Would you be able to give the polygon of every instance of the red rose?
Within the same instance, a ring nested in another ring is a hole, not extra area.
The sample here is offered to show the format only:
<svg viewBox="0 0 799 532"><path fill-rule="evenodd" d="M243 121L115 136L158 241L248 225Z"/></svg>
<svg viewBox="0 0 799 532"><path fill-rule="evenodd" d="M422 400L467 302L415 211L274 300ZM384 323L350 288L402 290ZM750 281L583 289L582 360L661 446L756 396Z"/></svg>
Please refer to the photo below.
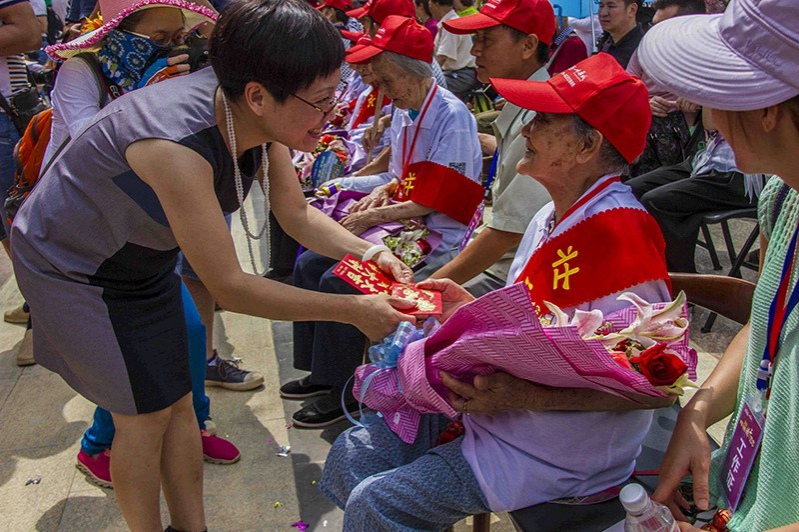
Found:
<svg viewBox="0 0 799 532"><path fill-rule="evenodd" d="M628 358L626 352L610 352L610 356L621 366L627 369L633 369Z"/></svg>
<svg viewBox="0 0 799 532"><path fill-rule="evenodd" d="M671 386L682 375L687 371L687 366L679 357L671 353L665 352L666 344L659 344L645 350L637 357L632 358L630 362L638 365L641 373L655 386Z"/></svg>
<svg viewBox="0 0 799 532"><path fill-rule="evenodd" d="M321 143L325 145L329 145L331 143L335 140L335 136L330 134L326 134L321 137Z"/></svg>
<svg viewBox="0 0 799 532"><path fill-rule="evenodd" d="M428 243L426 239L420 239L417 243L419 246L422 254L426 256L430 253L432 249L430 244Z"/></svg>

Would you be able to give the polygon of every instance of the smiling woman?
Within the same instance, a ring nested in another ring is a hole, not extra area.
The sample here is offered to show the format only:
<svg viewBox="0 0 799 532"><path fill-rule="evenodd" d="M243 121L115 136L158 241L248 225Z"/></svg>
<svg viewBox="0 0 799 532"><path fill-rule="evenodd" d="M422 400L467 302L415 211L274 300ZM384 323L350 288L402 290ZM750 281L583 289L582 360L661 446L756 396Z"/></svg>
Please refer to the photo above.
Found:
<svg viewBox="0 0 799 532"><path fill-rule="evenodd" d="M20 288L38 317L34 337L37 363L60 374L77 392L111 412L116 426L111 473L122 512L131 530L160 530L159 483L163 486L174 530L205 530L202 494L202 451L191 402L186 333L179 278L173 274L178 249L182 250L214 298L227 310L281 320L330 320L354 325L371 338L382 338L408 317L393 309L387 296L331 296L284 286L242 270L223 215L239 210L254 180L262 178L266 200L273 196L275 217L302 245L338 260L348 253L362 257L372 246L306 204L287 150L313 148L339 77L344 48L335 28L303 0L240 0L224 11L210 39L211 67L125 94L91 118L44 174L15 219L13 259ZM378 252L373 259L398 280L409 281L413 274L390 253ZM244 212L241 220L255 239L265 230L251 230ZM169 0L184 6L194 6L182 0Z"/></svg>

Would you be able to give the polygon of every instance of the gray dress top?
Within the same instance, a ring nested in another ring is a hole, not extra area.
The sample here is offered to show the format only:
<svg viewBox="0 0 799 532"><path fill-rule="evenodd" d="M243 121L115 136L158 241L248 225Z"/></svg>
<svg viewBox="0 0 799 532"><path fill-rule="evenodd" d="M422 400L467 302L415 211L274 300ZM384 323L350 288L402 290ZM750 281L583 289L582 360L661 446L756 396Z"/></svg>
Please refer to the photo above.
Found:
<svg viewBox="0 0 799 532"><path fill-rule="evenodd" d="M198 152L212 167L216 196L225 214L238 209L233 177L233 162L214 117L214 97L218 82L211 68L123 95L103 109L80 131L41 178L15 218L12 231L14 269L20 289L33 310L35 359L40 365L60 374L73 389L110 412L128 415L153 412L168 407L190 391L187 336L183 313L179 277L173 272L179 248L156 193L129 167L124 154L129 145L141 139L166 139ZM247 151L240 160L246 194L260 162L260 147Z"/></svg>

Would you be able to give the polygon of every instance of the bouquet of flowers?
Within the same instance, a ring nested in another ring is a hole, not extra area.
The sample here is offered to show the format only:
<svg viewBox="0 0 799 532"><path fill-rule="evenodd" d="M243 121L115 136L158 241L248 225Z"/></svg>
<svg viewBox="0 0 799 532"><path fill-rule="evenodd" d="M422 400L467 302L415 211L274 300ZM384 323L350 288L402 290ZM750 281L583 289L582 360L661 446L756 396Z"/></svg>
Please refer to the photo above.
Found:
<svg viewBox="0 0 799 532"><path fill-rule="evenodd" d="M404 223L404 228L399 234L393 235L388 235L383 238L383 242L391 251L396 256L408 266L412 268L421 262L432 250L431 246L428 240L430 232L423 224L416 220L410 220Z"/></svg>
<svg viewBox="0 0 799 532"><path fill-rule="evenodd" d="M355 150L348 139L345 131L330 130L332 131L323 135L313 152L297 154L294 158L294 164L303 190L313 190L322 183L339 177L347 172L351 164L352 156Z"/></svg>
<svg viewBox="0 0 799 532"><path fill-rule="evenodd" d="M427 337L405 344L395 363L367 364L356 369L354 395L359 401L382 414L390 428L407 443L415 441L421 413L442 413L454 419L459 415L447 401L447 390L439 376L439 371L445 371L463 381L499 371L546 386L565 388L589 388L635 400L637 396L661 397L670 394L680 394L695 376L696 353L688 344L687 306L682 292L673 302L650 304L630 293L620 296L632 305L611 314L578 311L570 318L553 304L549 306L551 314L541 319L535 314L526 287L518 284L490 293L460 308L438 329Z"/></svg>

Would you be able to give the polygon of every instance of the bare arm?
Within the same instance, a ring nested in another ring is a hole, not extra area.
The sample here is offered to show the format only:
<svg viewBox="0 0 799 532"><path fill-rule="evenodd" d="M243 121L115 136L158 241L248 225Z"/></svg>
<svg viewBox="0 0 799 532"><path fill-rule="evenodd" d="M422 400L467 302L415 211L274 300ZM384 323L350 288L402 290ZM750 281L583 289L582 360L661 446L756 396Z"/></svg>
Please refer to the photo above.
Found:
<svg viewBox="0 0 799 532"><path fill-rule="evenodd" d="M127 148L126 157L135 173L152 188L158 197L181 249L216 300L226 309L255 316L281 320L332 321L355 325L371 338L380 338L394 330L399 322L409 318L388 306L389 297L381 296L356 296L323 294L290 287L245 272L241 269L231 237L214 191L212 169L206 160L191 150L168 141L151 139L136 142ZM328 233L310 238L315 245L326 238L329 244L318 246L325 251L342 255L347 244L355 253L370 246L349 234L333 222L327 223L311 215L306 215L317 231ZM287 198L281 182L274 187L276 203L293 203L291 195ZM284 227L304 221L301 215L280 220ZM280 157L276 157L274 172L281 172ZM297 233L304 237L313 231L303 227ZM281 152L282 146L273 151Z"/></svg>
<svg viewBox="0 0 799 532"><path fill-rule="evenodd" d="M7 56L37 50L42 46L41 29L38 21L29 2L23 2L0 9L0 20L3 24L0 28L0 56Z"/></svg>
<svg viewBox="0 0 799 532"><path fill-rule="evenodd" d="M351 213L340 222L342 226L354 235L358 235L370 228L384 223L425 216L435 211L433 209L411 201L399 203L372 208Z"/></svg>
<svg viewBox="0 0 799 532"><path fill-rule="evenodd" d="M449 278L459 284L463 284L481 273L501 259L507 252L519 245L523 235L518 233L513 233L487 227L450 262L431 275L431 278Z"/></svg>

